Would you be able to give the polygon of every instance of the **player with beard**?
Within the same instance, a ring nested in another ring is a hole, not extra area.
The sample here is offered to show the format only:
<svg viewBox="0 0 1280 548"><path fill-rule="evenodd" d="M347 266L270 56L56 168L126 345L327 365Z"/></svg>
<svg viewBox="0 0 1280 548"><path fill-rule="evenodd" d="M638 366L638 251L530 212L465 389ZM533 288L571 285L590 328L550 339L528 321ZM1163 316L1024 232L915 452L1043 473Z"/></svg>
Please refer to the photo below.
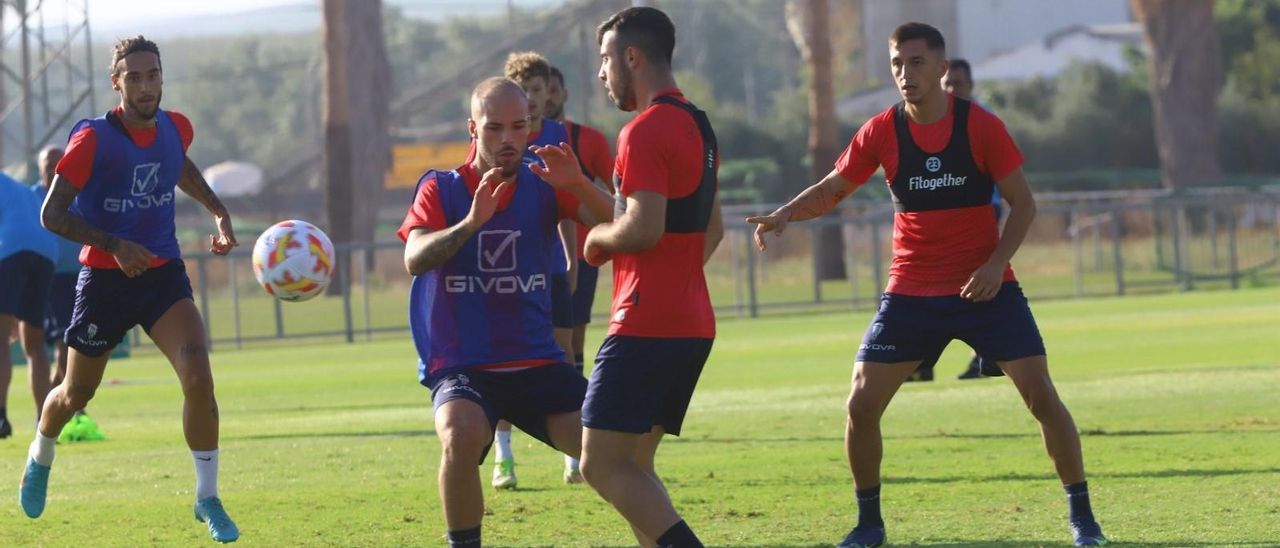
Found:
<svg viewBox="0 0 1280 548"><path fill-rule="evenodd" d="M906 23L896 28L888 41L892 74L904 100L863 124L831 173L772 214L746 219L758 225L755 238L762 251L767 233L781 233L788 223L822 217L883 166L895 207L894 253L889 281L880 306L856 354L847 411L845 447L856 491L859 521L839 546L850 548L881 546L886 538L880 507L882 444L880 420L892 397L926 354L958 338L984 356L992 357L1010 378L1040 426L1044 443L1069 501L1069 525L1077 545L1101 545L1107 542L1091 511L1079 436L1072 418L1055 389L1048 370L1045 347L1028 304L1009 264L1027 233L1035 213L1034 199L1021 169L1022 156L997 116L969 102L945 93L940 80L948 68L943 37L936 28L920 23ZM995 185L1011 206L1003 233L998 231L990 203Z"/></svg>
<svg viewBox="0 0 1280 548"><path fill-rule="evenodd" d="M206 524L214 541L232 542L240 533L222 506L217 489L219 420L203 320L196 308L175 232L175 188L185 192L212 213L218 234L210 236L210 252L225 256L237 245L229 213L185 153L193 138L191 123L182 115L161 109L163 74L157 45L141 36L120 40L114 47L110 68L111 87L121 96L119 105L102 117L80 121L74 126L65 156L59 163L42 210L42 222L49 231L85 245L80 256L82 264L73 313L64 338L70 350L66 377L47 397L20 486L20 502L27 516L37 518L44 510L55 440L65 423L92 398L103 377L110 353L134 325L141 325L174 368L184 393L183 430L195 464L196 480L194 516Z"/></svg>
<svg viewBox="0 0 1280 548"><path fill-rule="evenodd" d="M676 29L664 12L648 7L633 7L614 14L597 29L602 64L599 73L613 102L624 111L640 111L620 132L614 172L616 195L615 220L592 228L587 237L584 256L594 266L613 259L614 289L610 327L597 356L582 410L583 438L582 471L587 482L625 518L642 546L702 546L701 542L675 509L654 465L655 454L664 434L679 435L688 405L714 340L715 320L702 267L724 235L717 195L718 150L715 136L707 116L684 98L671 71ZM544 179L586 180L571 150L564 146L536 149L548 164ZM552 156L574 161L551 161Z"/></svg>
<svg viewBox="0 0 1280 548"><path fill-rule="evenodd" d="M550 276L553 260L563 256L557 226L561 219L575 219L590 225L613 218L611 199L581 178L547 185L522 160L530 127L527 95L515 81L499 77L482 81L472 92L468 129L477 147L473 160L452 172L429 171L420 179L413 203L397 234L405 244L404 265L413 278L409 302L410 326L419 359L420 383L432 390L436 432L443 446L438 483L450 546L480 546L484 507L479 468L493 440L498 420L505 420L568 456L578 457L581 445L580 410L587 382L567 362L552 334Z"/></svg>
<svg viewBox="0 0 1280 548"><path fill-rule="evenodd" d="M569 135L568 143L576 155L582 172L594 184L603 185L608 192L613 193L612 182L614 156L604 135L596 129L565 119L564 108L568 95L563 75L556 67L551 67L551 78L548 86L547 119L559 121L564 125ZM575 367L580 373L584 371L585 337L586 328L589 323L598 280L598 268L581 258L589 226L576 225L577 276L572 295L572 348ZM579 483L583 481L577 459L567 460L564 475L565 483Z"/></svg>

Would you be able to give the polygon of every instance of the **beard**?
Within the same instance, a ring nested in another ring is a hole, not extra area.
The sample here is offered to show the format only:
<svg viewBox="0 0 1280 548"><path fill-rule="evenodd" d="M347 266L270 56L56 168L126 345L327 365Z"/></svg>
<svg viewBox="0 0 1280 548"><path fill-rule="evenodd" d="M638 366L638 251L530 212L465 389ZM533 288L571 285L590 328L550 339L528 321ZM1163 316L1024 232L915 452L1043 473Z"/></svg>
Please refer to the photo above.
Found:
<svg viewBox="0 0 1280 548"><path fill-rule="evenodd" d="M132 113L145 120L151 120L155 118L161 104L162 94L158 92L155 96L155 100L150 107L146 107L138 104L131 100L126 101L126 106Z"/></svg>
<svg viewBox="0 0 1280 548"><path fill-rule="evenodd" d="M549 103L545 110L545 118L553 120L558 120L563 118L564 109L562 104L558 106L553 106Z"/></svg>
<svg viewBox="0 0 1280 548"><path fill-rule="evenodd" d="M633 83L632 75L624 70L614 78L611 78L608 93L611 100L619 109L625 112L630 112L636 110L637 106L637 101ZM614 88L616 84L617 90L616 94Z"/></svg>
<svg viewBox="0 0 1280 548"><path fill-rule="evenodd" d="M482 154L482 158L491 168L496 167L501 169L502 177L509 178L516 175L523 160L519 150L514 147L503 147L498 150L486 154ZM510 160L502 160L501 153L510 152L514 153Z"/></svg>

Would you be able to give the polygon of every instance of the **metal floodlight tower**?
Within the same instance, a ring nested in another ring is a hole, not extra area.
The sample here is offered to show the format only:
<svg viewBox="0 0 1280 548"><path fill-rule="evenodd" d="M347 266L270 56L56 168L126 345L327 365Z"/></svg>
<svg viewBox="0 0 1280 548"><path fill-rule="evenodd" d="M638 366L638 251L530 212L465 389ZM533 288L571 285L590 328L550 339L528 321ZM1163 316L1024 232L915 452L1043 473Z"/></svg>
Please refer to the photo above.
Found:
<svg viewBox="0 0 1280 548"><path fill-rule="evenodd" d="M93 56L87 0L0 0L0 133L0 163L11 163L17 160L32 161L40 148L69 129L67 125L75 117L96 111L93 89Z"/></svg>

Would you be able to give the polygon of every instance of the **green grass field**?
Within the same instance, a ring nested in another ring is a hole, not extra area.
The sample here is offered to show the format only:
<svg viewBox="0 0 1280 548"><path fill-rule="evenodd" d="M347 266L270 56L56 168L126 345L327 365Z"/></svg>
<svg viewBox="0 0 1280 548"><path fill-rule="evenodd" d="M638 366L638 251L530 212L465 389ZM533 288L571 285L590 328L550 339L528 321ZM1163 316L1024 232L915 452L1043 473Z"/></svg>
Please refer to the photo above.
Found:
<svg viewBox="0 0 1280 548"><path fill-rule="evenodd" d="M1133 546L1280 546L1280 288L1257 289L1033 303L1050 352L1051 370L1081 430L1096 514L1113 542ZM213 355L222 415L222 496L243 531L242 544L264 546L442 546L443 524L434 483L440 447L433 435L427 390L416 385L414 359L407 337L384 335L373 343L267 346ZM724 322L681 438L670 438L659 453L659 468L678 507L706 542L719 546L831 546L851 527L855 509L840 436L852 354L870 311L800 314ZM885 417L884 510L893 546L1068 546L1065 499L1041 447L1036 427L1006 379L956 382L966 351L957 342L939 367L939 382L905 385ZM180 430L180 393L170 369L153 351L112 364L90 412L104 426L109 441L59 445L47 510L41 520L27 520L17 503L16 486L31 435L32 412L21 369L9 397L17 436L0 442L0 478L10 478L0 509L0 546L90 546L197 545L211 541L190 514L194 473ZM559 455L516 434L521 490L487 494L486 543L495 546L626 546L633 542L623 521L587 487L561 484ZM592 331L588 347L598 346L600 332Z"/></svg>

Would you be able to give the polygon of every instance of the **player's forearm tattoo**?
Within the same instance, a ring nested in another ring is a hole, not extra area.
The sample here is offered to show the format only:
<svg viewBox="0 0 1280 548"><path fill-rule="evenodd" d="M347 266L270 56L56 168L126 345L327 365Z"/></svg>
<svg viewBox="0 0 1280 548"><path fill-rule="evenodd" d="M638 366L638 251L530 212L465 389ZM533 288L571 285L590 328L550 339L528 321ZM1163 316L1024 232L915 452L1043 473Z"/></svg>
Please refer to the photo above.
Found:
<svg viewBox="0 0 1280 548"><path fill-rule="evenodd" d="M60 176L55 178L41 210L41 222L46 229L67 239L80 243L88 244L109 253L114 253L118 246L117 238L91 225L81 217L69 211L70 205L79 191Z"/></svg>
<svg viewBox="0 0 1280 548"><path fill-rule="evenodd" d="M188 158L185 163L178 181L178 187L185 193L200 203L212 214L216 216L226 216L228 213L226 208L208 184L194 163Z"/></svg>
<svg viewBox="0 0 1280 548"><path fill-rule="evenodd" d="M416 249L411 250L407 260L410 273L414 275L419 275L436 268L454 256L463 245L476 232L461 222L441 231L430 233L420 237L426 241L416 241Z"/></svg>

